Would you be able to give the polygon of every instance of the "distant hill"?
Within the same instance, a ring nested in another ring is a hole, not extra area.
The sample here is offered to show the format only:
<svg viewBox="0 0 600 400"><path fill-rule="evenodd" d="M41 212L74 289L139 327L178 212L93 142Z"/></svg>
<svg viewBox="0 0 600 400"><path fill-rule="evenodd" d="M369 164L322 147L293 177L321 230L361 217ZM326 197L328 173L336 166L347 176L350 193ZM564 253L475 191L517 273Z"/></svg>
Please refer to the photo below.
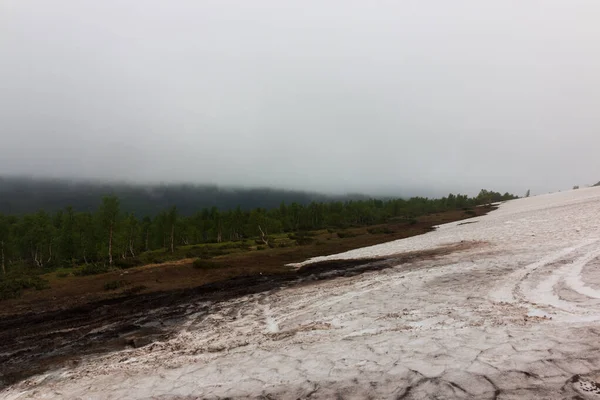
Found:
<svg viewBox="0 0 600 400"><path fill-rule="evenodd" d="M76 211L92 211L97 209L103 196L114 194L120 198L122 211L133 212L139 216L153 216L173 205L177 205L180 215L190 215L204 208L216 207L222 210L232 209L239 206L243 209L278 207L283 201L287 204L294 202L305 204L315 201L328 201L358 199L366 199L368 196L358 195L333 196L316 193L265 188L225 188L214 185L196 185L184 184L162 185L138 185L118 183L105 183L51 179L0 177L0 213L11 214L31 213L41 210L53 212L71 205Z"/></svg>

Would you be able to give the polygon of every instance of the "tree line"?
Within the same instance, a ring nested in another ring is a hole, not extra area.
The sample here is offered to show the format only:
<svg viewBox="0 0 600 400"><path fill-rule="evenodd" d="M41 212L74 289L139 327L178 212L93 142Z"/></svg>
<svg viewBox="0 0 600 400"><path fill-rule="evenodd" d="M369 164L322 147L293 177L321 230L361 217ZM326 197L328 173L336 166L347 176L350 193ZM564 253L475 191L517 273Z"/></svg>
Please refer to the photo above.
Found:
<svg viewBox="0 0 600 400"><path fill-rule="evenodd" d="M477 197L450 194L440 199L431 199L422 197L382 200L375 199L325 202L312 202L305 205L294 202L287 204L283 201L278 207L244 210L239 206L230 210L221 210L216 207L204 208L189 216L181 215L176 206L172 206L153 216L138 217L133 212L123 212L119 197L106 195L94 212L77 212L70 206L53 213L42 211L19 216L0 214L0 261L3 274L9 267L28 266L41 269L99 263L106 265L118 264L120 260L134 259L144 252L163 249L168 252L175 252L175 247L256 238L268 244L267 235L332 228L341 229L385 223L394 217L409 220L422 215L458 209L468 209L479 205L516 198L512 195L482 190Z"/></svg>
<svg viewBox="0 0 600 400"><path fill-rule="evenodd" d="M189 216L197 212L199 208L217 207L223 210L233 209L239 206L246 211L258 207L270 209L277 207L282 201L289 205L293 202L305 205L314 201L321 202L355 200L367 200L367 196L356 194L334 196L308 192L267 188L246 188L220 187L215 185L171 184L157 184L147 185L120 183L85 181L70 181L62 179L22 178L0 177L0 212L13 215L22 215L36 212L41 209L53 213L63 209L67 205L71 205L75 211L95 211L100 206L103 196L109 194L117 196L120 201L120 211L125 212L133 212L141 216L154 216L172 205L176 204L180 215Z"/></svg>

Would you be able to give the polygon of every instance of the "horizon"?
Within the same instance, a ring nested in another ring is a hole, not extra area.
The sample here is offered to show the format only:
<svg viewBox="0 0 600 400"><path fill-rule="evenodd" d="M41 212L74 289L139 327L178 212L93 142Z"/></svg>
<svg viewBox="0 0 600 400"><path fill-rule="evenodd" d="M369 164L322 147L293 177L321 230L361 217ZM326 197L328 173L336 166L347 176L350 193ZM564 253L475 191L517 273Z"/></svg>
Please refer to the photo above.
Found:
<svg viewBox="0 0 600 400"><path fill-rule="evenodd" d="M404 194L399 191L380 191L362 192L314 190L263 185L243 185L177 181L173 182L159 181L140 182L124 180L78 178L16 175L0 175L0 186L4 181L19 182L26 182L36 184L40 183L82 185L88 185L97 187L106 186L122 188L136 188L140 189L163 188L179 188L183 187L216 189L220 191L249 191L258 190L273 191L330 197L346 197L357 196L374 198L405 198L418 197L441 198L450 194L474 197L482 190L492 190L503 194L509 193L523 198L524 193L514 193L502 188L484 187L468 192L464 192L455 190L445 191L433 188L422 190L404 190ZM578 185L582 188L594 186L592 184ZM563 190L568 190L573 188L563 188L549 193L559 192ZM531 195L545 194L531 191Z"/></svg>

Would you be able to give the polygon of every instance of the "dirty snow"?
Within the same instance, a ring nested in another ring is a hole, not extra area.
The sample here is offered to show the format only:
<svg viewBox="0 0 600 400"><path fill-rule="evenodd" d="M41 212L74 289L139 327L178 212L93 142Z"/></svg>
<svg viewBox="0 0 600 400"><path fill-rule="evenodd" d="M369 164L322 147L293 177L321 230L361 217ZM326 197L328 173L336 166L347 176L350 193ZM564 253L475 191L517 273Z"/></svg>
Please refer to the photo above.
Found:
<svg viewBox="0 0 600 400"><path fill-rule="evenodd" d="M379 271L284 289L210 305L210 311L188 319L177 335L165 342L88 359L77 366L31 378L4 390L0 395L4 399L122 399L255 398L263 396L282 399L311 398L469 398L488 399L537 398L557 399L570 398L600 399L600 259L600 188L590 188L512 201L501 205L499 209L464 226L453 222L421 236L307 261L383 256L435 248L464 241L477 244L464 250Z"/></svg>

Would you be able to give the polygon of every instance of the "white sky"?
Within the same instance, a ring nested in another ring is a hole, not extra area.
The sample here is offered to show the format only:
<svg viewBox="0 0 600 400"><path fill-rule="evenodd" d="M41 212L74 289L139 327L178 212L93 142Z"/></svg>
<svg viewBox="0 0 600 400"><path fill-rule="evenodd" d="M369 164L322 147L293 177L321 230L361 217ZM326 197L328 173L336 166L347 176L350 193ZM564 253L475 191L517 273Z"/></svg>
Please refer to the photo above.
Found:
<svg viewBox="0 0 600 400"><path fill-rule="evenodd" d="M112 179L145 182L187 182L269 186L337 192L346 191L405 193L475 192L483 187L522 195L527 188L539 193L600 181L600 1L464 1L319 1L315 0L191 1L88 0L53 1L1 0L0 15L0 174Z"/></svg>

